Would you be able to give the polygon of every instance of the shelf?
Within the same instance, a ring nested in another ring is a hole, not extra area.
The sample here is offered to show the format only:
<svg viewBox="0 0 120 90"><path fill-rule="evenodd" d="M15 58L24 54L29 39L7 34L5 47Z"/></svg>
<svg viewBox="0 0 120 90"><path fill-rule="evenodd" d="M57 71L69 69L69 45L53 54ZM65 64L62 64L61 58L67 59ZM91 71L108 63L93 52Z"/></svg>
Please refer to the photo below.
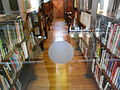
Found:
<svg viewBox="0 0 120 90"><path fill-rule="evenodd" d="M104 75L110 84L111 86L114 90L118 90L115 85L114 85L110 79L110 78L105 71L106 70L101 70Z"/></svg>
<svg viewBox="0 0 120 90"><path fill-rule="evenodd" d="M118 57L114 54L112 53L110 49L108 49L106 45L104 45L100 39L96 37L95 38L102 46L103 47L107 50L108 54L109 53L114 57L118 59L120 58Z"/></svg>
<svg viewBox="0 0 120 90"><path fill-rule="evenodd" d="M13 49L14 50L12 50L6 54L5 58L8 59L10 58L17 49L21 49L21 46L20 45L24 42L20 42L22 43L16 45ZM3 62L5 61L3 60L2 60Z"/></svg>
<svg viewBox="0 0 120 90"><path fill-rule="evenodd" d="M17 80L20 75L23 68L23 66L16 74L16 76L14 80L13 81L13 86L15 84Z"/></svg>
<svg viewBox="0 0 120 90"><path fill-rule="evenodd" d="M96 64L97 64L101 71L104 75L107 80L110 84L111 86L114 90L118 90L115 85L114 85L110 79L110 77L109 77L104 69L103 70L101 66L97 61Z"/></svg>
<svg viewBox="0 0 120 90"><path fill-rule="evenodd" d="M0 23L3 22L9 21L10 19L14 19L18 16L20 16L18 14L6 15L7 14L0 16Z"/></svg>

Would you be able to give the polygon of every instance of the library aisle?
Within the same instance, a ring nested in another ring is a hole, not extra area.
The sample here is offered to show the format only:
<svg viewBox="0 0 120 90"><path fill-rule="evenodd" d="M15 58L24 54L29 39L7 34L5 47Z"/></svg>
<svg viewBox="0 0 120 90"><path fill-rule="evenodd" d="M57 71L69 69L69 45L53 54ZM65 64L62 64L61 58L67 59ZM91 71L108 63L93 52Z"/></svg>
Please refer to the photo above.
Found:
<svg viewBox="0 0 120 90"><path fill-rule="evenodd" d="M76 40L71 38L68 34L67 32L67 28L65 24L63 19L55 19L52 24L51 29L48 34L48 39L46 39L44 45L45 49L43 53L43 55L39 55L37 58L39 59L40 58L43 56L43 59L41 59L45 62L41 63L34 64L35 73L37 77L35 81L34 79L30 84L29 83L28 90L99 90L94 79L89 79L84 76L85 75L87 70L86 63L84 62L78 62L77 60L83 59L85 58L81 55L80 50L77 50ZM74 46L75 54L73 59L74 61L69 63L60 65L58 64L53 63L50 59L48 55L48 50L51 44L58 41L67 41L72 44L73 48Z"/></svg>

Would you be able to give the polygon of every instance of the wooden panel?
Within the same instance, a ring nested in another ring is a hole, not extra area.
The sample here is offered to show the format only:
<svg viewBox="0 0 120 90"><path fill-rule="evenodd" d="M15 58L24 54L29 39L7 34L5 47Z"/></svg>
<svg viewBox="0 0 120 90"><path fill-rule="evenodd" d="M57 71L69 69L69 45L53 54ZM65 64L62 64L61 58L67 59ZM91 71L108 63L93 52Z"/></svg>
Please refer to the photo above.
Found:
<svg viewBox="0 0 120 90"><path fill-rule="evenodd" d="M63 18L64 14L64 1L62 0L53 0L53 3L54 7L53 5L54 9L54 17L57 18Z"/></svg>

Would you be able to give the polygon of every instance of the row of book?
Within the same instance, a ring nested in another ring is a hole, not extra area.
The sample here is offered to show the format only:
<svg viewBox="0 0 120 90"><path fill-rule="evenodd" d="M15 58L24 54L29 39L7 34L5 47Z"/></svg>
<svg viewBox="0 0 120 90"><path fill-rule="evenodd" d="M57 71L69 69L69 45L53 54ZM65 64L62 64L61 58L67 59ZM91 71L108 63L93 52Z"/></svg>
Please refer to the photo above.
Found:
<svg viewBox="0 0 120 90"><path fill-rule="evenodd" d="M22 87L20 81L17 79L15 83L11 85L9 82L4 76L0 75L0 89L3 90L21 90Z"/></svg>
<svg viewBox="0 0 120 90"><path fill-rule="evenodd" d="M15 48L16 44L21 43L24 38L23 27L22 20L21 19L17 19L15 20L10 20L10 23L9 21L7 22L2 22L0 28L0 47L1 57L3 61L5 57L5 55L6 55L12 50ZM25 46L24 44L23 46Z"/></svg>
<svg viewBox="0 0 120 90"><path fill-rule="evenodd" d="M111 90L114 90L110 83L110 82L118 89L120 88L120 84L119 79L120 81L119 77L120 78L119 74L120 72L119 70L120 66L119 57L118 55L117 57L118 51L116 55L112 50L113 49L114 49L115 46L114 44L114 47L110 44L106 45L106 47L104 46L102 41L100 42L99 40L95 40L94 46L96 47L94 47L95 49L94 48L95 58L96 56L95 60L93 60L92 70L95 76L96 79L97 77L96 81L97 81L100 88L102 88L102 90L109 90L109 89L104 89L105 87L106 86L102 87L102 86L104 82L104 78L105 80L108 76L109 80L110 81L106 81L105 86L106 84L108 88L108 85L110 89ZM110 48L107 47L110 46L110 45L113 47ZM105 73L104 74L102 73L102 69ZM112 39L115 39L113 36Z"/></svg>
<svg viewBox="0 0 120 90"><path fill-rule="evenodd" d="M86 30L84 30L80 32L79 35L80 37L79 42L79 46L83 54L85 55L86 59L90 57L91 47L92 42L93 38L89 32L83 32Z"/></svg>
<svg viewBox="0 0 120 90"><path fill-rule="evenodd" d="M108 54L110 53L105 50L103 50L102 53L102 57L100 62L101 68L103 68L106 72L106 73L110 78L111 81L113 81L113 84L117 76L117 73L120 73L120 71L118 69L120 68L120 64L119 59L116 58L110 54ZM120 84L120 83L119 82L119 84Z"/></svg>
<svg viewBox="0 0 120 90"><path fill-rule="evenodd" d="M101 58L101 51L102 47L100 43L99 42L95 40L94 47L94 51L95 49L94 54L95 52L95 56L99 61Z"/></svg>
<svg viewBox="0 0 120 90"><path fill-rule="evenodd" d="M102 90L114 90L111 85L109 81L107 79L103 74L98 65L96 63L95 68L94 75L95 79L98 84L99 88Z"/></svg>
<svg viewBox="0 0 120 90"><path fill-rule="evenodd" d="M105 16L99 15L97 15L96 25L95 34L95 39L93 44L94 48L93 46L95 58L93 59L92 66L92 71L94 74L94 76L101 90L115 90L120 89L120 69L119 71L120 65L119 59L120 57L120 44L119 46L120 42L120 34L119 25L116 20L116 22L111 18Z"/></svg>
<svg viewBox="0 0 120 90"><path fill-rule="evenodd" d="M120 58L120 26L118 24L114 24L111 28L109 35L107 46L111 51L112 53L116 55L116 56Z"/></svg>
<svg viewBox="0 0 120 90"><path fill-rule="evenodd" d="M102 90L114 90L113 86L112 85L114 85L114 87L118 89L119 90L120 88L120 67L118 67L119 65L120 64L116 61L113 62L109 61L105 61L109 64L105 67L108 69L104 70L102 67L102 65L97 62L98 61L94 59L92 65L92 71L94 74L94 76L99 86ZM110 89L105 89L106 85L108 88L108 85Z"/></svg>
<svg viewBox="0 0 120 90"><path fill-rule="evenodd" d="M88 56L88 51L89 47L86 46L85 42L81 39L79 39L79 46L81 51L87 59Z"/></svg>
<svg viewBox="0 0 120 90"><path fill-rule="evenodd" d="M18 74L22 68L23 66L24 61L28 58L28 53L27 42L23 40L29 35L26 35L23 30L23 23L21 17L17 17L17 19L15 16L15 19L11 19L0 23L1 24L0 29L0 60L3 65L0 69L0 89L3 90L21 90L21 83L20 83L18 78Z"/></svg>
<svg viewBox="0 0 120 90"><path fill-rule="evenodd" d="M120 58L120 28L119 24L115 23L112 23L112 19L111 18L109 19L108 17L102 16L104 17L99 17L101 18L97 21L98 23L96 25L96 33L95 33L98 38L100 39L103 44L107 46L107 48L111 50L112 53L116 55L116 56Z"/></svg>
<svg viewBox="0 0 120 90"><path fill-rule="evenodd" d="M13 54L8 60L8 61L3 63L4 65L0 70L1 84L3 87L0 87L1 88L3 89L1 90L10 90L8 89L12 88L14 87L12 86L17 85L17 87L15 86L14 88L20 88L18 89L14 89L17 90L21 90L20 87L21 85L18 81L20 80L16 78L18 78L18 74L21 69L23 66L23 62L25 61L24 54L22 50L16 50ZM6 87L7 89L5 89Z"/></svg>

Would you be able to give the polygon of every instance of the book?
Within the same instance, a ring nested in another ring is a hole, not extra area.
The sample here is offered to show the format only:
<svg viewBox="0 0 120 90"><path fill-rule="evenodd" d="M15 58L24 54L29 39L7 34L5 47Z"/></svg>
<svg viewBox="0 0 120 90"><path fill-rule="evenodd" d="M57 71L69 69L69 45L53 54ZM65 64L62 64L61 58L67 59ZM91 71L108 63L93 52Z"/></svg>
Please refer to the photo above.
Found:
<svg viewBox="0 0 120 90"><path fill-rule="evenodd" d="M95 67L95 72L94 76L97 82L98 84L99 82L98 76L99 70L99 68L97 64Z"/></svg>
<svg viewBox="0 0 120 90"><path fill-rule="evenodd" d="M108 48L111 49L114 42L113 43L115 35L117 31L117 28L118 24L114 24L113 28L111 28L111 30L108 43Z"/></svg>
<svg viewBox="0 0 120 90"><path fill-rule="evenodd" d="M35 35L40 35L40 32L39 27L37 27L33 30L35 30Z"/></svg>
<svg viewBox="0 0 120 90"><path fill-rule="evenodd" d="M106 72L109 77L111 76L112 69L114 64L114 60L113 62L114 58L111 56L109 59L107 67Z"/></svg>
<svg viewBox="0 0 120 90"><path fill-rule="evenodd" d="M95 59L93 59L92 64L92 72L95 73Z"/></svg>
<svg viewBox="0 0 120 90"><path fill-rule="evenodd" d="M102 86L103 90L107 90L106 89L109 83L105 77L104 78L102 84Z"/></svg>
<svg viewBox="0 0 120 90"><path fill-rule="evenodd" d="M112 82L115 75L115 73L118 67L120 67L120 63L118 61L114 61L114 63L111 75L110 79Z"/></svg>
<svg viewBox="0 0 120 90"><path fill-rule="evenodd" d="M25 59L29 58L28 57L28 51L27 47L26 42L25 42L21 44L22 49L24 53Z"/></svg>
<svg viewBox="0 0 120 90"><path fill-rule="evenodd" d="M96 53L95 51L97 59L99 59L100 61L101 55L101 50L102 52L101 48L101 44L97 42L96 45Z"/></svg>
<svg viewBox="0 0 120 90"><path fill-rule="evenodd" d="M109 82L108 81L104 89L105 90L114 90L111 86Z"/></svg>
<svg viewBox="0 0 120 90"><path fill-rule="evenodd" d="M3 86L3 90L9 90L10 89L10 85L4 76L0 75L0 78Z"/></svg>
<svg viewBox="0 0 120 90"><path fill-rule="evenodd" d="M5 63L7 64L3 67L6 67L7 70L12 79L14 80L16 76L16 74L14 70L15 69L12 69L9 63Z"/></svg>
<svg viewBox="0 0 120 90"><path fill-rule="evenodd" d="M17 43L20 43L22 40L20 32L20 26L18 22L15 22L16 29L17 39Z"/></svg>
<svg viewBox="0 0 120 90"><path fill-rule="evenodd" d="M108 22L107 30L106 33L104 41L103 39L103 44L106 45L109 37L110 27L111 29L112 22Z"/></svg>
<svg viewBox="0 0 120 90"><path fill-rule="evenodd" d="M106 54L104 64L105 68L104 66L105 71L107 71L107 69L110 57L111 57L111 54L107 53Z"/></svg>
<svg viewBox="0 0 120 90"><path fill-rule="evenodd" d="M13 49L14 47L12 43L12 40L10 30L9 31L10 26L8 24L7 26L7 30L9 43L9 51Z"/></svg>
<svg viewBox="0 0 120 90"><path fill-rule="evenodd" d="M1 39L0 40L0 56L2 61L5 57L5 51L4 53L3 45Z"/></svg>
<svg viewBox="0 0 120 90"><path fill-rule="evenodd" d="M22 40L24 39L24 35L23 28L23 22L21 18L19 20L20 32Z"/></svg>
<svg viewBox="0 0 120 90"><path fill-rule="evenodd" d="M4 66L3 69L5 73L8 78L8 79L10 82L10 84L13 84L13 80L10 76L10 75Z"/></svg>
<svg viewBox="0 0 120 90"><path fill-rule="evenodd" d="M120 72L119 70L118 74L117 78L118 77L116 81L116 84L115 84L118 89L120 86Z"/></svg>
<svg viewBox="0 0 120 90"><path fill-rule="evenodd" d="M29 22L28 26L29 24L29 32L33 27L31 17L28 18L28 24Z"/></svg>
<svg viewBox="0 0 120 90"><path fill-rule="evenodd" d="M103 69L104 67L105 58L106 54L106 50L102 50L101 60L100 64Z"/></svg>
<svg viewBox="0 0 120 90"><path fill-rule="evenodd" d="M119 42L120 42L120 29L118 28L118 30L119 32L118 32L118 35L116 36L116 42L115 41L114 47L112 51L113 53L114 54L119 57L118 55L119 55L119 52L118 49L119 49ZM118 54L118 55L117 55Z"/></svg>
<svg viewBox="0 0 120 90"><path fill-rule="evenodd" d="M1 76L0 78L0 90L4 90L3 84L1 80Z"/></svg>
<svg viewBox="0 0 120 90"><path fill-rule="evenodd" d="M113 43L110 50L111 50L112 53L116 45L115 44L120 31L120 26L117 26L117 30L115 34L115 36L113 40Z"/></svg>
<svg viewBox="0 0 120 90"><path fill-rule="evenodd" d="M117 67L116 72L115 70L115 74L112 81L113 83L114 84L115 84L117 77L119 71L120 73L120 67Z"/></svg>
<svg viewBox="0 0 120 90"><path fill-rule="evenodd" d="M116 73L117 73L115 79L114 84L118 89L119 78L120 74L119 76L120 72L120 68Z"/></svg>
<svg viewBox="0 0 120 90"><path fill-rule="evenodd" d="M101 90L103 89L102 84L103 84L104 76L105 75L101 75L100 78L99 86Z"/></svg>
<svg viewBox="0 0 120 90"><path fill-rule="evenodd" d="M18 72L21 68L20 59L19 58L19 54L18 53L14 53L11 58L11 60L13 64L17 71Z"/></svg>

